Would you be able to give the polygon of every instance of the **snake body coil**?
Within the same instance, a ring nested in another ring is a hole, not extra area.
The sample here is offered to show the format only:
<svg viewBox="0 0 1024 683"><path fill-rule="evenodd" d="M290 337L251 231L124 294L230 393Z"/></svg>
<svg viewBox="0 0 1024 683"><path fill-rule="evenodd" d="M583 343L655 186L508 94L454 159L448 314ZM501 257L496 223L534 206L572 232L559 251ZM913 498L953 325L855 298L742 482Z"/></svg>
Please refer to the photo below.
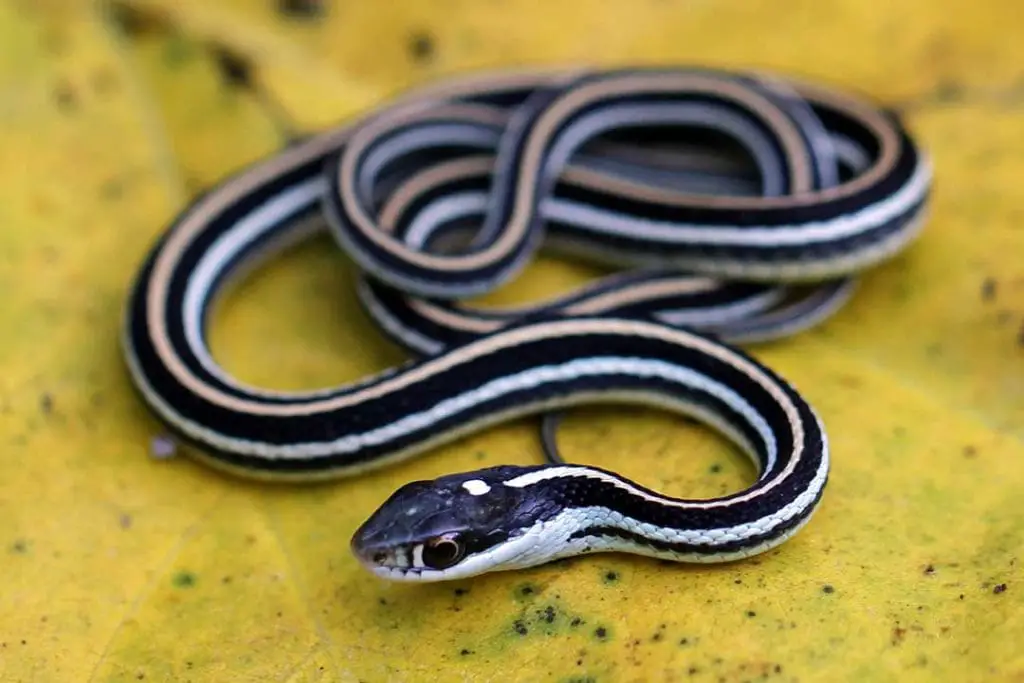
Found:
<svg viewBox="0 0 1024 683"><path fill-rule="evenodd" d="M360 561L381 577L402 580L439 580L527 566L588 552L618 550L699 563L742 558L776 546L807 523L821 498L829 472L828 439L814 410L785 380L731 344L781 338L824 320L850 296L856 275L902 251L924 221L930 182L929 165L896 117L855 99L820 87L764 75L681 69L577 70L489 74L448 81L415 91L343 127L312 136L232 176L184 209L145 259L128 302L123 345L131 376L145 404L207 463L244 476L290 482L341 477L413 456L504 420L597 401L641 403L689 414L724 434L755 461L760 477L745 491L705 501L670 498L604 469L556 462L532 467L503 466L408 484L397 491L353 535L352 549ZM360 269L359 298L379 327L418 356L408 364L354 384L308 392L279 392L246 386L217 365L205 344L209 304L227 279L325 226ZM567 294L528 306L500 309L477 308L465 302L514 279L541 247L620 270Z"/></svg>

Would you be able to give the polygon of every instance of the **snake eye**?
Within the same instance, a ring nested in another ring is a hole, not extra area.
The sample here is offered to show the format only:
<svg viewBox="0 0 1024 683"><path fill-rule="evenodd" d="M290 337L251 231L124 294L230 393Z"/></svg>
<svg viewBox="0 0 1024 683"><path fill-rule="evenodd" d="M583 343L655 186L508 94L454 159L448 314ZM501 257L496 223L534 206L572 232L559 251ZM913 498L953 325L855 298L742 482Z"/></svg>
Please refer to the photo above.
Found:
<svg viewBox="0 0 1024 683"><path fill-rule="evenodd" d="M462 559L465 552L465 546L456 539L450 536L440 536L431 539L424 544L422 554L423 565L429 568L441 570L452 566Z"/></svg>

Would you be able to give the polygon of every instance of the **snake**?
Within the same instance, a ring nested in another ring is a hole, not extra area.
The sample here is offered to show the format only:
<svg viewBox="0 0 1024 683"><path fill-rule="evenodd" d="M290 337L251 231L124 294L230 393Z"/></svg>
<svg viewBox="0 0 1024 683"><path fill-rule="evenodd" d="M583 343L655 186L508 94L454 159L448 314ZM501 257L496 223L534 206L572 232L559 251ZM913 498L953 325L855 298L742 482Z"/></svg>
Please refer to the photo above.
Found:
<svg viewBox="0 0 1024 683"><path fill-rule="evenodd" d="M740 561L781 545L808 524L823 498L830 470L829 441L821 418L797 387L754 357L744 344L783 339L820 323L845 305L861 275L903 253L923 229L931 187L931 163L895 112L836 88L771 73L680 66L574 67L470 72L413 87L333 127L311 133L240 169L198 195L176 215L143 257L126 299L121 345L128 373L141 401L199 462L243 478L288 483L333 481L395 464L503 423L539 414L549 428L561 411L585 404L641 405L685 415L723 436L755 464L757 479L742 490L711 498L672 497L608 469L563 460L545 428L545 462L531 465L502 464L399 485L352 533L348 547L358 565L384 580L431 582L519 569L592 553L620 552L685 563ZM324 232L355 269L359 302L381 331L410 352L406 362L352 382L300 392L249 386L215 361L207 343L210 310L227 286L292 245ZM541 252L592 264L601 274L574 289L519 306L486 306L473 301L514 282Z"/></svg>

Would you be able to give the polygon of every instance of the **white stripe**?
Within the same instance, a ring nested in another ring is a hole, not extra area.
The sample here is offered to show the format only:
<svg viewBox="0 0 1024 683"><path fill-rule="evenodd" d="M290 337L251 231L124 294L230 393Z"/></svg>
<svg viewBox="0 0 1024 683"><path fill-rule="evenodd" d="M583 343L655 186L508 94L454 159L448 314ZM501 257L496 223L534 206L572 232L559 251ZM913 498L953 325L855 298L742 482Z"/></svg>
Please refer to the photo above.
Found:
<svg viewBox="0 0 1024 683"><path fill-rule="evenodd" d="M488 150L496 145L500 138L500 132L460 123L431 122L408 129L398 134L389 136L382 142L375 142L362 161L357 181L360 195L359 199L363 202L372 201L372 189L381 169L398 158L415 150L453 144L455 142L476 146L484 150Z"/></svg>
<svg viewBox="0 0 1024 683"><path fill-rule="evenodd" d="M574 120L564 132L560 133L543 166L547 173L560 170L575 151L589 138L618 125L635 125L639 120L647 124L701 125L726 132L739 141L753 159L760 175L762 186L760 194L764 196L776 196L783 193L784 183L788 181L781 161L770 136L756 127L750 120L724 107L695 103L683 104L610 105Z"/></svg>
<svg viewBox="0 0 1024 683"><path fill-rule="evenodd" d="M541 200L540 213L544 218L561 222L595 234L620 235L672 244L688 243L713 245L796 246L845 238L879 226L901 214L922 199L931 181L931 167L923 156L908 183L887 198L858 211L827 221L785 226L735 226L711 224L675 223L648 220L554 198ZM407 233L405 244L419 250L443 224L461 218L485 213L489 198L488 193L464 192L444 196L432 201L417 213Z"/></svg>
<svg viewBox="0 0 1024 683"><path fill-rule="evenodd" d="M442 352L444 348L443 344L422 334L418 331L405 325L401 320L391 315L391 311L376 297L372 289L363 278L357 281L357 294L370 315L381 328L401 340L403 344L426 356Z"/></svg>
<svg viewBox="0 0 1024 683"><path fill-rule="evenodd" d="M305 459L330 455L352 454L368 446L383 444L426 429L440 421L485 402L491 401L513 392L586 376L621 374L666 379L716 396L744 418L759 435L765 447L766 470L771 470L777 459L778 443L764 418L741 396L731 389L707 376L692 370L660 361L636 358L594 357L557 365L536 367L494 380L472 390L440 402L430 409L407 415L382 427L359 434L351 434L330 442L306 442L275 446L269 451L265 443L223 435L178 413L173 419L177 427L213 445L241 454L256 454L267 459ZM705 421L732 440L740 438L724 423L714 423L706 416ZM153 395L163 414L173 414L159 396Z"/></svg>
<svg viewBox="0 0 1024 683"><path fill-rule="evenodd" d="M210 354L202 338L202 310L216 278L222 274L223 264L233 259L264 234L278 228L284 220L306 206L312 205L321 197L327 188L326 181L321 178L315 178L283 191L237 222L233 227L218 238L204 254L189 277L183 301L183 319L184 333L190 350L206 370L226 383L237 386L237 380L224 372Z"/></svg>
<svg viewBox="0 0 1024 683"><path fill-rule="evenodd" d="M688 544L709 549L769 533L781 524L801 514L812 505L825 484L829 467L827 452L809 486L786 505L770 514L751 523L706 529L678 530L642 523L604 507L568 508L549 520L539 522L503 543L483 552L469 557L450 569L412 572L373 566L367 568L381 577L398 581L433 581L466 578L497 569L504 570L521 569L584 553L622 551L695 563L725 562L755 555L782 543L800 530L813 515L813 511L801 523L781 534L731 551L707 553L667 552L636 544L626 539L588 536L570 539L575 533L596 526L612 526L666 542Z"/></svg>
<svg viewBox="0 0 1024 683"><path fill-rule="evenodd" d="M896 192L879 201L860 210L825 221L805 223L779 227L765 226L751 226L707 225L653 221L577 204L554 200L544 206L544 217L580 227L588 232L628 236L635 239L674 244L686 243L729 246L746 245L767 247L794 246L832 241L852 236L881 225L904 213L923 198L931 179L930 165L922 158L909 181Z"/></svg>

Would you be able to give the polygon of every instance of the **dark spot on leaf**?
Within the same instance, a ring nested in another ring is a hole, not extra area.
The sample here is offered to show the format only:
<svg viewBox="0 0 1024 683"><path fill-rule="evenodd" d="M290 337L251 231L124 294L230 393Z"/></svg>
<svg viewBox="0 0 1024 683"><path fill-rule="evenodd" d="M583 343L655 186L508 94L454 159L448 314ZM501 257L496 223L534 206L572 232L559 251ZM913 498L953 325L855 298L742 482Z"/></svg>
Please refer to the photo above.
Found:
<svg viewBox="0 0 1024 683"><path fill-rule="evenodd" d="M212 45L210 49L212 55L224 81L227 86L244 89L250 89L254 88L253 65L246 56L237 53L226 47L218 45Z"/></svg>
<svg viewBox="0 0 1024 683"><path fill-rule="evenodd" d="M988 277L982 282L981 295L982 301L991 301L995 299L997 292L997 282L993 277Z"/></svg>
<svg viewBox="0 0 1024 683"><path fill-rule="evenodd" d="M602 626L595 629L594 634L597 638L602 640L606 639L608 634L606 628Z"/></svg>
<svg viewBox="0 0 1024 683"><path fill-rule="evenodd" d="M570 622L570 626L573 627L577 627L583 624L584 622L582 618L578 617L574 617Z"/></svg>
<svg viewBox="0 0 1024 683"><path fill-rule="evenodd" d="M109 8L109 15L114 24L125 34L132 37L136 37L162 30L166 24L165 19L156 12L136 8L124 2L113 2Z"/></svg>
<svg viewBox="0 0 1024 683"><path fill-rule="evenodd" d="M469 588L455 588L453 592L456 597L460 597L465 595L469 593Z"/></svg>
<svg viewBox="0 0 1024 683"><path fill-rule="evenodd" d="M894 646L899 645L903 640L906 634L906 629L896 626L898 627L894 627L891 636L891 644Z"/></svg>
<svg viewBox="0 0 1024 683"><path fill-rule="evenodd" d="M407 46L408 53L414 62L419 63L427 63L433 58L435 51L435 45L433 36L429 32L423 31L412 33L409 38Z"/></svg>
<svg viewBox="0 0 1024 683"><path fill-rule="evenodd" d="M946 80L938 84L934 91L933 96L935 101L941 103L949 103L961 101L965 98L965 88L960 82Z"/></svg>
<svg viewBox="0 0 1024 683"><path fill-rule="evenodd" d="M460 655L463 656L468 656L468 655L472 654L472 651L464 648L460 651Z"/></svg>
<svg viewBox="0 0 1024 683"><path fill-rule="evenodd" d="M977 455L977 451L974 446L968 445L963 448L963 456L967 458L973 458Z"/></svg>
<svg viewBox="0 0 1024 683"><path fill-rule="evenodd" d="M183 588L188 588L195 585L197 578L195 574L187 571L180 571L174 575L172 582L176 587Z"/></svg>
<svg viewBox="0 0 1024 683"><path fill-rule="evenodd" d="M24 539L16 539L11 546L11 551L17 554L23 554L27 553L28 549L28 541Z"/></svg>
<svg viewBox="0 0 1024 683"><path fill-rule="evenodd" d="M756 617L756 612L752 610L748 610L745 615L749 618L752 618Z"/></svg>
<svg viewBox="0 0 1024 683"><path fill-rule="evenodd" d="M222 584L230 584L232 581L232 577L230 576L223 576L221 580Z"/></svg>
<svg viewBox="0 0 1024 683"><path fill-rule="evenodd" d="M378 603L382 606L386 606L388 604L387 601L384 597L379 597L378 599Z"/></svg>
<svg viewBox="0 0 1024 683"><path fill-rule="evenodd" d="M616 571L611 570L606 572L604 576L604 583L613 583L617 582L620 576Z"/></svg>
<svg viewBox="0 0 1024 683"><path fill-rule="evenodd" d="M536 586L528 583L520 586L516 590L516 594L520 597L527 597L537 592Z"/></svg>
<svg viewBox="0 0 1024 683"><path fill-rule="evenodd" d="M1007 583L997 584L993 589L993 594L1001 594L1007 590Z"/></svg>
<svg viewBox="0 0 1024 683"><path fill-rule="evenodd" d="M936 570L935 569L934 565L930 564L929 564L924 568L923 573L926 575L930 575L934 574Z"/></svg>
<svg viewBox="0 0 1024 683"><path fill-rule="evenodd" d="M722 471L722 467L720 464L716 463L709 468L709 470L712 474L716 474L721 472Z"/></svg>
<svg viewBox="0 0 1024 683"><path fill-rule="evenodd" d="M77 100L75 93L71 86L65 83L57 87L54 94L55 100L59 108L65 111L69 111L75 107Z"/></svg>
<svg viewBox="0 0 1024 683"><path fill-rule="evenodd" d="M556 612L554 607L549 605L543 610L542 617L544 621L550 624L554 622L556 616Z"/></svg>
<svg viewBox="0 0 1024 683"><path fill-rule="evenodd" d="M132 516L126 513L122 513L119 517L119 524L120 528L124 529L128 529L132 526L133 520Z"/></svg>
<svg viewBox="0 0 1024 683"><path fill-rule="evenodd" d="M116 200L121 198L124 193L124 184L118 179L110 179L103 183L100 189L101 194L104 199L111 200ZM94 403L102 403L102 398L99 398L94 395L93 400Z"/></svg>
<svg viewBox="0 0 1024 683"><path fill-rule="evenodd" d="M681 646L685 646L689 644L689 639L685 637L684 637L679 640L679 645Z"/></svg>
<svg viewBox="0 0 1024 683"><path fill-rule="evenodd" d="M522 620L517 619L513 625L514 630L520 635L523 636L527 635L528 630L525 624Z"/></svg>
<svg viewBox="0 0 1024 683"><path fill-rule="evenodd" d="M42 413L48 415L52 413L54 407L54 403L52 395L48 393L43 393L40 398L39 405Z"/></svg>
<svg viewBox="0 0 1024 683"><path fill-rule="evenodd" d="M698 667L694 666L690 666L687 671L689 675L693 676L694 675L698 673L699 673L700 669Z"/></svg>
<svg viewBox="0 0 1024 683"><path fill-rule="evenodd" d="M782 667L780 664L776 664L773 669L774 673L778 674L782 672Z"/></svg>
<svg viewBox="0 0 1024 683"><path fill-rule="evenodd" d="M834 588L831 584L827 584L822 587L822 592L826 594L830 594L834 593Z"/></svg>
<svg viewBox="0 0 1024 683"><path fill-rule="evenodd" d="M325 3L321 0L278 0L277 7L280 14L287 17L307 20L321 18L326 12Z"/></svg>
<svg viewBox="0 0 1024 683"><path fill-rule="evenodd" d="M741 581L743 580L738 578L734 580L734 584L739 585L740 585L744 582Z"/></svg>

